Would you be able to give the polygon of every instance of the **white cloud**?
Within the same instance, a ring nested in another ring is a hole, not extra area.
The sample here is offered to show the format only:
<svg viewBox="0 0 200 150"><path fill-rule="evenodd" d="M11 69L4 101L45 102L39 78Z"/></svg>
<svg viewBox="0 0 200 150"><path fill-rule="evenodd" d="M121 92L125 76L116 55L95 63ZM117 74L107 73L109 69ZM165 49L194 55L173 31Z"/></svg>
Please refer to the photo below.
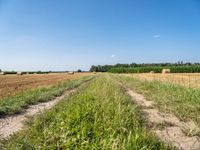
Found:
<svg viewBox="0 0 200 150"><path fill-rule="evenodd" d="M113 54L112 53L111 58L114 58L116 56Z"/></svg>
<svg viewBox="0 0 200 150"><path fill-rule="evenodd" d="M156 34L152 37L157 38L161 37L160 36L160 34Z"/></svg>

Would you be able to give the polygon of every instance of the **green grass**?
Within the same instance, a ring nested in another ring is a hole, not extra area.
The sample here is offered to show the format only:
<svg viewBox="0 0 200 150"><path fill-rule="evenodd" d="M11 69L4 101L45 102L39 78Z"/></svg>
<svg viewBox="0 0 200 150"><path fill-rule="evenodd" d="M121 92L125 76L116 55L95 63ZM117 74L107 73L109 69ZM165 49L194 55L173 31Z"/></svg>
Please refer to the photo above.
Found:
<svg viewBox="0 0 200 150"><path fill-rule="evenodd" d="M162 83L158 81L142 81L138 79L135 79L131 77L118 76L114 76L119 80L120 80L126 85L137 92L143 94L146 98L147 99L155 102L156 107L165 112L169 112L174 114L182 120L186 120L191 119L195 122L200 126L200 89L196 89L189 87L183 87L181 86L168 83Z"/></svg>
<svg viewBox="0 0 200 150"><path fill-rule="evenodd" d="M76 80L66 81L61 82L58 84L57 85L46 88L39 88L18 93L17 95L0 99L0 117L7 115L10 115L22 112L23 110L24 109L28 107L29 105L34 104L38 102L43 102L51 100L56 97L61 95L67 90L74 88L78 86L85 81L93 77L83 77L81 78Z"/></svg>
<svg viewBox="0 0 200 150"><path fill-rule="evenodd" d="M153 135L149 132L145 125L146 123L143 119L140 110L126 93L109 75L102 75L102 76L83 86L75 93L68 97L53 108L30 122L27 128L7 141L4 141L1 146L5 149L79 149L117 149L121 150L125 149L138 150L150 150L171 149L161 142Z"/></svg>

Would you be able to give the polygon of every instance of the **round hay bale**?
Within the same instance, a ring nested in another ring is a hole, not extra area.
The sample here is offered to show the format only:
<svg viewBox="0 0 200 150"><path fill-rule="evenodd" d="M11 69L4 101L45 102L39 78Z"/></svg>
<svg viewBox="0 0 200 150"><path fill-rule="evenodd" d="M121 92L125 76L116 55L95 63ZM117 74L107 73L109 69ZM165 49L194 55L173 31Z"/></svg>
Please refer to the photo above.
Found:
<svg viewBox="0 0 200 150"><path fill-rule="evenodd" d="M4 72L0 72L0 75L6 75L6 73Z"/></svg>
<svg viewBox="0 0 200 150"><path fill-rule="evenodd" d="M70 75L74 75L74 72L72 71L67 73Z"/></svg>
<svg viewBox="0 0 200 150"><path fill-rule="evenodd" d="M23 75L23 73L21 72L17 72L17 75Z"/></svg>
<svg viewBox="0 0 200 150"><path fill-rule="evenodd" d="M162 72L162 74L167 74L171 72L170 69L163 69Z"/></svg>
<svg viewBox="0 0 200 150"><path fill-rule="evenodd" d="M150 71L150 74L154 74L155 72L154 71Z"/></svg>

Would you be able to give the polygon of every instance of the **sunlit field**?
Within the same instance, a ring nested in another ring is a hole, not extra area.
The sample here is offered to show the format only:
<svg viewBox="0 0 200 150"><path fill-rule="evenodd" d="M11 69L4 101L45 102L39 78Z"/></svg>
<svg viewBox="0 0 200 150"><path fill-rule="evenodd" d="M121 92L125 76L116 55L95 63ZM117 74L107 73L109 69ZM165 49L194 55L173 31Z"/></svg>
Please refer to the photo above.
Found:
<svg viewBox="0 0 200 150"><path fill-rule="evenodd" d="M167 74L153 73L138 73L140 74L134 73L136 74L124 74L127 76L133 77L141 80L156 81L158 81L168 83L178 84L178 85L194 87L199 88L200 86L200 73L171 73Z"/></svg>
<svg viewBox="0 0 200 150"><path fill-rule="evenodd" d="M0 75L0 98L15 94L21 91L22 91L39 87L46 87L50 86L55 85L60 82L79 78L81 77L90 75L92 73L76 73L72 75L71 75L67 73L51 73L49 74L36 74L12 75Z"/></svg>

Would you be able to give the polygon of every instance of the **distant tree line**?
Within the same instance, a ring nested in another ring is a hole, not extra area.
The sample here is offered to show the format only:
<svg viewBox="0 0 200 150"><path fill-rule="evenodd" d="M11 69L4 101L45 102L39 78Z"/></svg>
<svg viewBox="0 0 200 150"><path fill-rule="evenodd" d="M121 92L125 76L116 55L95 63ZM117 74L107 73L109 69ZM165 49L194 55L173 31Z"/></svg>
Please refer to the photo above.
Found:
<svg viewBox="0 0 200 150"><path fill-rule="evenodd" d="M70 71L24 71L20 72L22 75L25 74L42 74L57 73L67 73ZM5 75L8 74L6 75L11 74L16 74L19 72L17 71L3 71L0 69L0 73L3 72ZM76 70L78 71L74 71L79 73L83 72L85 72L87 71L83 71L80 69Z"/></svg>
<svg viewBox="0 0 200 150"><path fill-rule="evenodd" d="M104 72L121 73L146 73L152 71L153 71L156 73L161 73L162 71L162 69L166 68L170 69L172 73L191 73L200 72L200 63L193 63L187 62L185 63L182 61L175 63L145 63L139 64L135 63L127 64L121 64L109 65L105 65L91 66L90 71L93 72Z"/></svg>
<svg viewBox="0 0 200 150"><path fill-rule="evenodd" d="M51 72L48 71L44 71L46 72L42 71L26 71L28 72L22 71L21 74L47 74ZM17 71L4 71L5 74L17 74ZM1 71L0 70L0 72L1 72Z"/></svg>

